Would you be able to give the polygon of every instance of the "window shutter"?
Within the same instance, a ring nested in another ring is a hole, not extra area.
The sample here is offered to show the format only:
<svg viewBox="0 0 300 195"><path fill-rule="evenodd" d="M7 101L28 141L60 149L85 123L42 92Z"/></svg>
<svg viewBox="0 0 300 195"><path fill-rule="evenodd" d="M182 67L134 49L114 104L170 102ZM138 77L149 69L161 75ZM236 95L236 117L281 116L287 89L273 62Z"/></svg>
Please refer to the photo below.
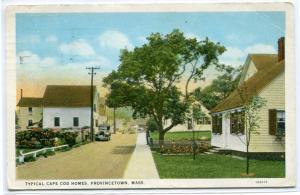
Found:
<svg viewBox="0 0 300 195"><path fill-rule="evenodd" d="M275 135L277 130L277 113L276 109L270 109L269 112L269 134L271 135Z"/></svg>

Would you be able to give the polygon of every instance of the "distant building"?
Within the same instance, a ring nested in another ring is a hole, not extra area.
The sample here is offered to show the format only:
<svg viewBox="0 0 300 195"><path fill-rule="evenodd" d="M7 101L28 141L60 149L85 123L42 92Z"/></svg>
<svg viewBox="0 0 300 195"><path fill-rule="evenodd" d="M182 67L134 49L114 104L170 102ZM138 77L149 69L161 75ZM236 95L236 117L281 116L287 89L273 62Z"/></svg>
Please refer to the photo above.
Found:
<svg viewBox="0 0 300 195"><path fill-rule="evenodd" d="M42 103L42 98L26 97L21 97L21 98L17 105L19 108L18 113L17 111L18 121L18 125L21 130L24 130L28 128L28 127L37 126L42 123L43 114Z"/></svg>
<svg viewBox="0 0 300 195"><path fill-rule="evenodd" d="M46 89L42 98L32 98L22 97L17 105L19 108L19 125L21 130L26 129L34 125L36 122L41 121L41 126L44 128L79 128L83 127L90 126L91 110L90 90L90 86L83 86L77 85L73 86L69 85L48 85ZM98 101L99 96L96 87L93 87L94 93L94 101L93 105L94 117L94 126L98 126L100 124L99 117L99 105L98 107L99 99Z"/></svg>
<svg viewBox="0 0 300 195"><path fill-rule="evenodd" d="M209 110L206 108L201 104L201 109L203 113L203 116L199 117L199 119L194 121L193 124L193 129L196 131L211 131L212 129L211 117L209 113ZM189 131L188 127L187 122L183 124L179 124L173 127L170 131L171 132L185 131ZM171 123L171 120L165 120L164 123L164 128L168 127Z"/></svg>

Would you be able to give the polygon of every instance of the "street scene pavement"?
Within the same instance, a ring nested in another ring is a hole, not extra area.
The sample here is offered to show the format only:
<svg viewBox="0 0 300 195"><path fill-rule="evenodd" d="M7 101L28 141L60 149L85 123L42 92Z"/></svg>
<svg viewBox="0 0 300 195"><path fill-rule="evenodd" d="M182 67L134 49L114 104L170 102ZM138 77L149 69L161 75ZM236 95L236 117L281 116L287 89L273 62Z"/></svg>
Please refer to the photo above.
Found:
<svg viewBox="0 0 300 195"><path fill-rule="evenodd" d="M146 133L138 133L136 145L135 149L129 162L125 173L124 178L129 179L159 179L159 175L156 168L155 163L152 156L150 148L147 144L146 139Z"/></svg>
<svg viewBox="0 0 300 195"><path fill-rule="evenodd" d="M17 167L17 178L20 179L79 179L118 178L122 178L131 155L134 151L136 140L136 134L124 134L118 133L112 135L111 141L97 142L84 145L66 152L59 152L55 155L47 158L41 158L34 162L30 162Z"/></svg>

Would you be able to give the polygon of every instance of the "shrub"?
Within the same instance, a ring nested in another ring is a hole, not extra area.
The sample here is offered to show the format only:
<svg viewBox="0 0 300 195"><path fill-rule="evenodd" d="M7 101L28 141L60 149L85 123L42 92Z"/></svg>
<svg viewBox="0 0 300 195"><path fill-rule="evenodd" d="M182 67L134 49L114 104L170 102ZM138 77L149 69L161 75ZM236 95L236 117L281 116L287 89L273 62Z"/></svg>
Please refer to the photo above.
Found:
<svg viewBox="0 0 300 195"><path fill-rule="evenodd" d="M30 156L25 156L24 158L24 162L29 162L36 161L36 157Z"/></svg>
<svg viewBox="0 0 300 195"><path fill-rule="evenodd" d="M55 155L55 152L54 151L48 151L42 155L46 158L49 156L51 156Z"/></svg>
<svg viewBox="0 0 300 195"><path fill-rule="evenodd" d="M16 146L19 148L37 148L35 149L46 147L51 147L60 145L67 144L71 146L75 144L76 144L76 137L78 136L78 132L70 132L56 131L52 129L45 129L37 128L35 129L18 132L16 134Z"/></svg>
<svg viewBox="0 0 300 195"><path fill-rule="evenodd" d="M78 133L76 132L64 132L63 135L63 139L65 140L66 144L69 144L67 145L72 146L76 144L76 138L78 135Z"/></svg>

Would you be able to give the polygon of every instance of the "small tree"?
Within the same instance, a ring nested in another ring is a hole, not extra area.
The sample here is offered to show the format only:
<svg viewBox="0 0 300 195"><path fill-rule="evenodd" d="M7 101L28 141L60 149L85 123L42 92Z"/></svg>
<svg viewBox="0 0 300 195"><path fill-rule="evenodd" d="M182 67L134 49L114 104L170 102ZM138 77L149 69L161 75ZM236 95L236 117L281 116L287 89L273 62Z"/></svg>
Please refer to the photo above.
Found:
<svg viewBox="0 0 300 195"><path fill-rule="evenodd" d="M249 175L249 148L251 140L252 135L256 134L257 135L259 134L258 130L260 127L260 110L265 106L267 101L263 98L261 97L257 94L255 89L249 89L244 82L238 89L238 91L240 98L242 102L242 108L244 112L244 124L245 140L240 139L246 146L246 174Z"/></svg>

